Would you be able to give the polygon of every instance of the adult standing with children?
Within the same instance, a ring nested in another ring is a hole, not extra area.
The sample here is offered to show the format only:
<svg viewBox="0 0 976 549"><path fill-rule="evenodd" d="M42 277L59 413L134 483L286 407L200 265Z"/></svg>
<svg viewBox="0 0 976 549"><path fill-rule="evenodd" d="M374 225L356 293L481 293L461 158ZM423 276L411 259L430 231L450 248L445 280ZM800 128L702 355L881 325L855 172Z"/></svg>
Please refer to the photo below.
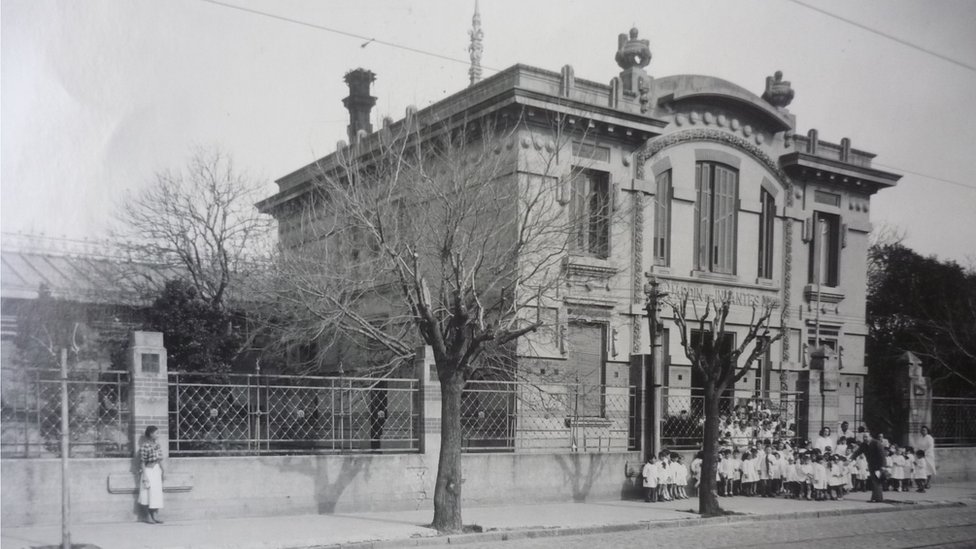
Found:
<svg viewBox="0 0 976 549"><path fill-rule="evenodd" d="M862 454L866 457L869 474L868 483L872 492L870 502L884 502L882 488L883 483L882 470L885 465L885 450L880 440L873 437L871 432L865 431L863 440L858 449L852 455L852 459Z"/></svg>
<svg viewBox="0 0 976 549"><path fill-rule="evenodd" d="M931 477L936 474L936 453L935 442L927 426L920 427L920 437L916 446L916 450L924 451L925 462L927 465L926 484L926 488L930 487Z"/></svg>
<svg viewBox="0 0 976 549"><path fill-rule="evenodd" d="M138 503L146 509L146 522L153 524L164 522L156 515L163 506L163 470L162 466L163 456L162 450L157 440L158 430L157 426L151 425L146 428L144 441L140 448L141 473Z"/></svg>

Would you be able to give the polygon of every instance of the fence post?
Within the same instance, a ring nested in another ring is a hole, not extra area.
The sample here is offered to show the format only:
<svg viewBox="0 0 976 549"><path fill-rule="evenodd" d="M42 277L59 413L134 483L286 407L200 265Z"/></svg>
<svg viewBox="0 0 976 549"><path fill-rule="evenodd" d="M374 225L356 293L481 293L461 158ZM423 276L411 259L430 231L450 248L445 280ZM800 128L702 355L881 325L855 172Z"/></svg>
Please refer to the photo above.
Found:
<svg viewBox="0 0 976 549"><path fill-rule="evenodd" d="M68 460L70 451L69 415L67 360L67 348L61 348L60 355L61 423L61 441L60 445L61 453L62 508L62 549L71 549L70 510L71 510L70 501L69 464Z"/></svg>
<svg viewBox="0 0 976 549"><path fill-rule="evenodd" d="M442 411L441 392L432 350L429 346L421 346L417 349L415 361L415 375L419 382L419 403L418 410L420 414L420 451L428 458L432 459L436 463L439 456L441 441L441 415Z"/></svg>
<svg viewBox="0 0 976 549"><path fill-rule="evenodd" d="M140 438L148 425L158 426L158 440L164 456L169 456L167 353L163 345L163 334L159 332L134 331L130 334L128 356L131 381L130 394L130 402L133 448L134 454L138 459Z"/></svg>

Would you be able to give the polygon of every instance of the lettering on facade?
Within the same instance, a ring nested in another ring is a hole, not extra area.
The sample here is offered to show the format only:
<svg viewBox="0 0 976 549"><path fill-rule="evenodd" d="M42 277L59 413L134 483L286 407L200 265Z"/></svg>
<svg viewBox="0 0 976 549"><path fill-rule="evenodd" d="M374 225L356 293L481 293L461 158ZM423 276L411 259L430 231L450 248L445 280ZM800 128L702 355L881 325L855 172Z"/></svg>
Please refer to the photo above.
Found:
<svg viewBox="0 0 976 549"><path fill-rule="evenodd" d="M691 284L669 281L662 284L664 291L668 293L670 299L678 300L685 296L693 302L720 301L728 297L732 305L748 307L760 307L767 303L772 303L774 308L780 307L780 299L775 295L740 289L732 289L708 285Z"/></svg>

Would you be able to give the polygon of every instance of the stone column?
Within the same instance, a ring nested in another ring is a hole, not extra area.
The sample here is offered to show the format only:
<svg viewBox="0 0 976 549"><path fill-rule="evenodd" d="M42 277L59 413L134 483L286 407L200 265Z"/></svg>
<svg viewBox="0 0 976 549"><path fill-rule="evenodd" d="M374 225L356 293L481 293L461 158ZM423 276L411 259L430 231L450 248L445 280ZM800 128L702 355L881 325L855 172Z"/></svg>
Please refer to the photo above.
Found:
<svg viewBox="0 0 976 549"><path fill-rule="evenodd" d="M417 407L420 412L420 421L419 432L421 453L437 464L441 445L441 414L442 410L440 386L434 361L432 350L429 346L422 346L417 349L415 361L415 374L419 382L420 392Z"/></svg>
<svg viewBox="0 0 976 549"><path fill-rule="evenodd" d="M138 455L140 442L147 426L154 425L158 427L158 440L164 455L168 457L168 396L167 355L163 343L163 333L136 331L130 334L128 353L128 360L131 379L130 395L131 424L133 429L134 453Z"/></svg>
<svg viewBox="0 0 976 549"><path fill-rule="evenodd" d="M907 416L905 422L907 430L900 443L916 447L920 437L919 430L922 426L928 426L931 430L932 408L932 390L930 381L923 373L920 359L910 351L905 353L900 357L898 371L907 406L905 408Z"/></svg>

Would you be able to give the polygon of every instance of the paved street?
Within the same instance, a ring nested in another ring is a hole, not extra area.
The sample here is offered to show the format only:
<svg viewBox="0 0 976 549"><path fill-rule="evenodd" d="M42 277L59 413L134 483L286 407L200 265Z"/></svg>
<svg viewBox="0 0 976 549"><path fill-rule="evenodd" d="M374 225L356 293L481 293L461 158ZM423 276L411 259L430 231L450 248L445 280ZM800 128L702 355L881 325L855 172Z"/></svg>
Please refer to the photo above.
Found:
<svg viewBox="0 0 976 549"><path fill-rule="evenodd" d="M886 549L952 547L976 547L976 507L966 507L918 510L763 522L744 522L706 526L652 529L590 535L517 540L508 542L476 543L465 546L471 549L504 549L508 547L523 549L592 549L630 547L675 549L684 547L733 549L742 547L750 549L784 547L799 549L856 547L860 549L882 548Z"/></svg>

